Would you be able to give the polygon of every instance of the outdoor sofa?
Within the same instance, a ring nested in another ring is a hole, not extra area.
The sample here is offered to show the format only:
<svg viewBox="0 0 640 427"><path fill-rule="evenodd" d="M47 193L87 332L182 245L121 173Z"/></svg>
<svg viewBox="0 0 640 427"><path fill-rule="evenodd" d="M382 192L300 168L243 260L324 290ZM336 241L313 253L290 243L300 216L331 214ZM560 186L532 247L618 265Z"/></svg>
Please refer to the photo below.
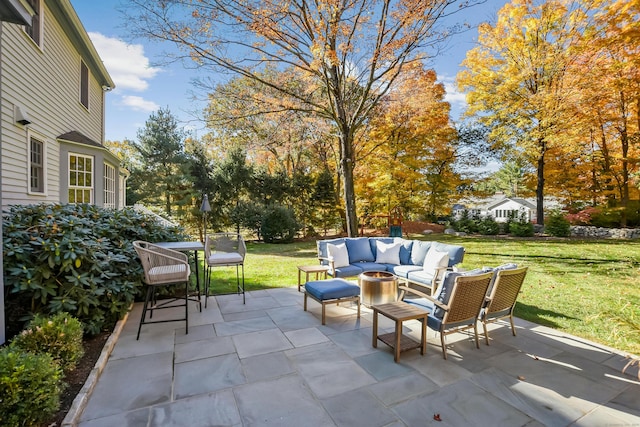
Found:
<svg viewBox="0 0 640 427"><path fill-rule="evenodd" d="M447 269L452 268L463 261L464 247L433 241L410 240L397 237L358 237L356 238L341 238L321 240L317 240L317 252L320 263L328 266L328 274L336 278L357 277L363 272L374 271L386 271L392 273L407 284L414 284L430 288L432 293Z"/></svg>

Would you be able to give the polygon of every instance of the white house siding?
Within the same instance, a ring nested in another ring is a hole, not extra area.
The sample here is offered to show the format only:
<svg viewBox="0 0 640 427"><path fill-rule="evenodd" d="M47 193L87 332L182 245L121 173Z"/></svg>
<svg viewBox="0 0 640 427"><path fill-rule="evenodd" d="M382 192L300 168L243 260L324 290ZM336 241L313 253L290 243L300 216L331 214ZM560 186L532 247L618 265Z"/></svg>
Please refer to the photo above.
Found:
<svg viewBox="0 0 640 427"><path fill-rule="evenodd" d="M1 119L2 137L2 205L48 202L59 202L67 198L66 186L61 186L61 165L67 163L67 157L61 155L60 143L55 138L70 131L77 131L96 142L103 143L103 100L104 92L89 63L89 110L80 103L80 69L81 55L56 19L48 5L53 0L44 0L44 29L42 33L42 49L38 48L19 25L4 23L0 42L2 55ZM27 129L14 122L14 105L19 105L28 115L32 123L27 127L45 140L46 154L46 191L44 195L29 194ZM94 182L102 181L102 164L96 162L96 172Z"/></svg>

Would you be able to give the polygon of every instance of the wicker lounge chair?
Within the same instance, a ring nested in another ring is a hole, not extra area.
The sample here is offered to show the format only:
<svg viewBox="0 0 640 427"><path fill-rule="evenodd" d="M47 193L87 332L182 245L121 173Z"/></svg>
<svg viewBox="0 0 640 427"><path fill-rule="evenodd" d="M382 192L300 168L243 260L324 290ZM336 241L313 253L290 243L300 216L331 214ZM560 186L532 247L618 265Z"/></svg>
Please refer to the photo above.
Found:
<svg viewBox="0 0 640 427"><path fill-rule="evenodd" d="M190 269L187 255L181 252L161 247L145 241L134 241L133 245L141 261L144 272L143 282L147 285L147 291L136 339L139 339L141 328L143 324L159 323L185 320L186 333L188 334L188 306ZM158 304L155 293L159 286L175 285L178 284L185 284L185 298L174 298ZM185 306L185 318L157 320L153 321L146 320L147 312L149 312L149 319L153 317L153 310L181 307ZM184 303L176 303L184 300Z"/></svg>
<svg viewBox="0 0 640 427"><path fill-rule="evenodd" d="M243 295L243 305L245 302L244 279L244 261L246 253L246 245L241 235L237 233L216 233L206 236L205 243L205 259L207 266L205 278L205 309L207 305L209 293L212 268L234 266L236 267L236 271L237 293ZM241 281L240 279L240 267L242 271Z"/></svg>
<svg viewBox="0 0 640 427"><path fill-rule="evenodd" d="M406 286L400 286L401 293L400 298L408 303L417 305L430 311L427 320L427 326L440 333L443 356L447 360L445 336L463 330L473 328L476 345L479 349L477 323L493 273L470 274L466 275L460 273L448 272L441 286L434 297ZM407 298L408 295L416 296L419 298Z"/></svg>
<svg viewBox="0 0 640 427"><path fill-rule="evenodd" d="M489 345L489 339L487 327L487 323L493 322L505 317L509 317L511 327L513 336L516 336L516 331L513 320L513 313L518 295L527 272L527 267L515 269L497 271L495 281L483 308L480 314L480 319L483 325L486 345Z"/></svg>

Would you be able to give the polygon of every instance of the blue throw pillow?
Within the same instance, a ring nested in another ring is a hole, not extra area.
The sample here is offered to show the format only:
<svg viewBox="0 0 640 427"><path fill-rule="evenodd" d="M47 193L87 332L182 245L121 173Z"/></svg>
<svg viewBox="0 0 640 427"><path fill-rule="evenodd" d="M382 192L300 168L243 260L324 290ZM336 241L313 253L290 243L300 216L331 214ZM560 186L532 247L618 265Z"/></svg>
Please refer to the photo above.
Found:
<svg viewBox="0 0 640 427"><path fill-rule="evenodd" d="M346 238L346 245L348 250L350 263L361 262L374 262L375 260L370 246L369 239L365 237L361 238Z"/></svg>
<svg viewBox="0 0 640 427"><path fill-rule="evenodd" d="M407 240L400 238L395 238L394 242L400 242L402 245L400 249L400 265L411 265L411 254L413 242L412 240Z"/></svg>

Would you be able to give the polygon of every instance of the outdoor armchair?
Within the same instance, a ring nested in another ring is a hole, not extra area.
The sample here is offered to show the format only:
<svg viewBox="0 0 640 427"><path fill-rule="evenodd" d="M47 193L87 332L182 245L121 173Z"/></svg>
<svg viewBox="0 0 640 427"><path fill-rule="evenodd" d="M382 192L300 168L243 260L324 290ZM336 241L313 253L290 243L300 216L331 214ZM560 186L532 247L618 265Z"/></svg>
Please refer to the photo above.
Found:
<svg viewBox="0 0 640 427"><path fill-rule="evenodd" d="M527 272L528 267L516 268L518 269L501 270L496 272L495 281L486 300L480 315L480 319L483 325L486 345L489 345L489 339L487 327L487 323L496 321L502 318L509 317L511 327L513 336L516 336L516 331L513 320L513 312L516 304L516 300L519 293Z"/></svg>
<svg viewBox="0 0 640 427"><path fill-rule="evenodd" d="M207 306L207 302L209 294L212 268L223 267L236 266L236 275L237 293L243 295L243 305L245 302L244 279L244 261L246 253L246 245L241 235L237 233L216 233L206 236L205 243L205 260L206 264L205 287L205 309ZM242 272L240 281L240 268Z"/></svg>
<svg viewBox="0 0 640 427"><path fill-rule="evenodd" d="M444 359L447 359L445 336L460 331L473 328L476 345L479 349L477 326L477 321L480 314L493 273L477 273L475 271L466 273L450 272L446 274L442 284L434 296L428 295L407 286L398 286L401 292L400 299L408 303L417 305L430 311L427 319L427 326L440 333L441 342ZM410 295L419 298L406 298Z"/></svg>

